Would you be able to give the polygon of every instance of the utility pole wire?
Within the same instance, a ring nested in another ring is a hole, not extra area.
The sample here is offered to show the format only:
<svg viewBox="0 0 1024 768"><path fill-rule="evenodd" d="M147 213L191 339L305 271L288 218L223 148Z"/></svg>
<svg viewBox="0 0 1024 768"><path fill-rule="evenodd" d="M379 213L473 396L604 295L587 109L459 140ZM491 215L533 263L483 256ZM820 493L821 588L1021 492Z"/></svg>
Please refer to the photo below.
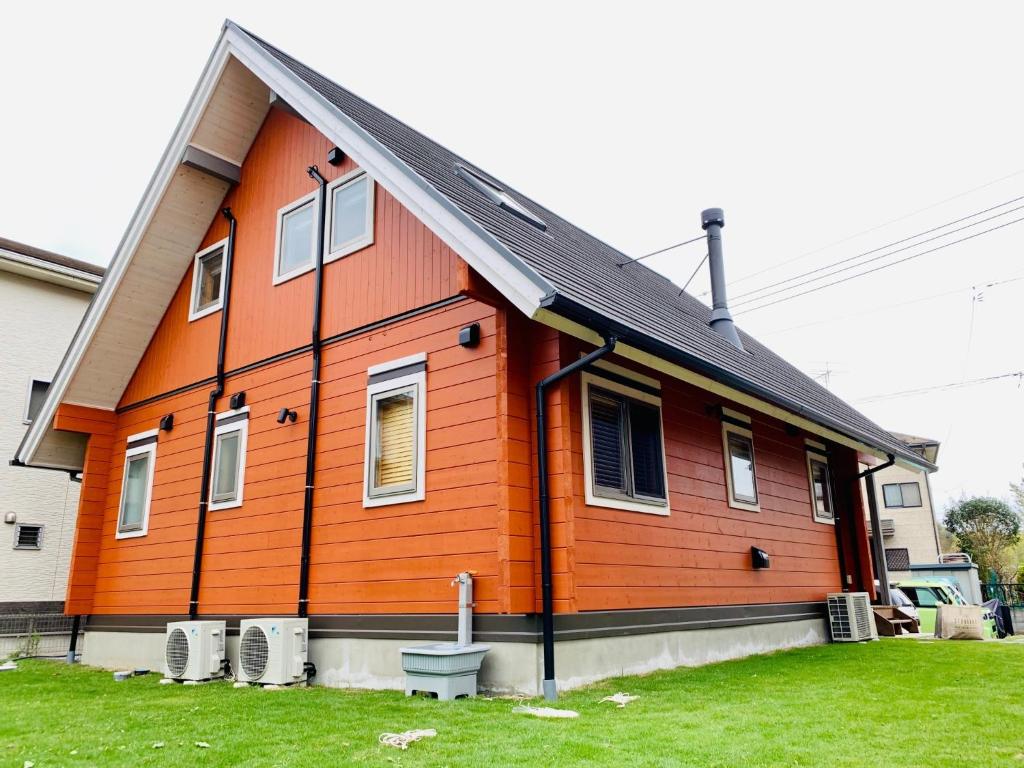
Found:
<svg viewBox="0 0 1024 768"><path fill-rule="evenodd" d="M755 302L768 297L854 269L948 236L1017 211L1024 210L1024 204L966 225L902 247L856 263L845 266L823 275L789 285L784 285L805 276L812 275L864 255L862 254L808 272L740 295L736 298L751 297L735 303L737 306ZM885 246L865 253L872 253L890 247ZM777 290L768 291L777 286L783 286ZM909 239L913 239L921 235L917 235Z"/></svg>
<svg viewBox="0 0 1024 768"><path fill-rule="evenodd" d="M937 385L870 396L853 400L860 403L874 402L919 394L923 394L935 391L956 389L964 387L974 386L1014 377L1024 380L1024 371L1016 371L997 375L964 381L953 382Z"/></svg>
<svg viewBox="0 0 1024 768"><path fill-rule="evenodd" d="M680 291L678 296L682 296L686 289L690 284L709 257L709 253L706 253Z"/></svg>
<svg viewBox="0 0 1024 768"><path fill-rule="evenodd" d="M784 297L740 311L737 315L749 313L812 293L894 266L969 240L1012 225L1024 221L1024 216L980 232L972 234L951 242L911 255L890 263L881 265L865 271L788 296Z"/></svg>
<svg viewBox="0 0 1024 768"><path fill-rule="evenodd" d="M820 247L803 253L787 260L741 277L729 283L729 286L739 283L815 254L850 241L862 236L907 219L955 200L1020 175L1024 172L1024 168L1015 172L957 194L909 213Z"/></svg>
<svg viewBox="0 0 1024 768"><path fill-rule="evenodd" d="M671 245L633 259L616 264L620 268L632 263L638 262L642 260L674 249L686 245L702 240L706 239L706 235L702 235L682 242Z"/></svg>

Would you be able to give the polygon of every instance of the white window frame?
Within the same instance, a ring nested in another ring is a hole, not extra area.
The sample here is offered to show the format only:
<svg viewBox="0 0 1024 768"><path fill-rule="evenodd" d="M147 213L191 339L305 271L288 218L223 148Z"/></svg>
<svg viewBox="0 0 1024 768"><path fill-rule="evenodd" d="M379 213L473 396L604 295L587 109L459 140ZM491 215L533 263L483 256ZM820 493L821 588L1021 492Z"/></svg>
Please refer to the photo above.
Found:
<svg viewBox="0 0 1024 768"><path fill-rule="evenodd" d="M748 427L739 426L735 421L739 421L750 425L750 418L744 414L723 408L722 415L734 421L722 421L722 432L723 460L726 478L727 502L729 507L751 512L760 512L760 505L761 491L756 462L756 450L752 430ZM753 503L735 497L729 442L729 434L734 434L744 437L750 441L751 451L751 461L754 472L754 485L757 502Z"/></svg>
<svg viewBox="0 0 1024 768"><path fill-rule="evenodd" d="M42 551L43 538L45 525L37 523L19 523L15 523L14 530L13 550L22 551ZM29 546L21 546L18 544L20 536L20 532L23 527L38 528L39 532L37 540L37 546L33 547Z"/></svg>
<svg viewBox="0 0 1024 768"><path fill-rule="evenodd" d="M585 371L581 375L581 407L583 428L584 484L586 505L663 516L669 516L671 512L670 497L662 401L661 397ZM595 490L592 461L592 438L590 418L590 385L613 392L656 407L659 415L663 477L666 499L623 498L598 494ZM639 383L659 385L656 380L635 375L627 369L608 364L600 366L619 375L631 378Z"/></svg>
<svg viewBox="0 0 1024 768"><path fill-rule="evenodd" d="M315 269L316 259L316 202L318 198L319 190L315 190L280 208L277 213L277 218L273 275L273 284L278 285ZM300 266L287 273L280 274L282 250L282 241L284 233L284 223L285 217L312 202L314 206L314 223L312 233L309 263Z"/></svg>
<svg viewBox="0 0 1024 768"><path fill-rule="evenodd" d="M819 524L835 525L835 498L832 487L831 467L827 456L824 452L826 449L824 445L807 440L806 445L806 456L808 475L809 491L813 520ZM823 517L819 515L814 489L813 461L825 465L826 475L826 484L825 491L832 514L832 518Z"/></svg>
<svg viewBox="0 0 1024 768"><path fill-rule="evenodd" d="M48 389L52 382L44 379L35 377L30 377L27 385L23 416L23 424L27 425L31 425L33 420L30 416L30 412L32 396L33 384L37 383L45 383Z"/></svg>
<svg viewBox="0 0 1024 768"><path fill-rule="evenodd" d="M221 422L231 417L245 414L246 418L226 423L217 423L214 430L213 441L211 448L211 463L208 510L213 511L242 507L244 499L244 486L249 420L248 416L249 410L248 406L239 409L227 411L216 416L216 421ZM218 437L223 434L236 431L240 433L239 444L237 475L237 494L235 499L220 501L214 501L214 492L217 469L217 455Z"/></svg>
<svg viewBox="0 0 1024 768"><path fill-rule="evenodd" d="M420 501L425 499L426 420L426 371L422 370L407 375L367 384L366 421L364 451L363 506L369 508ZM375 400L410 388L414 387L414 411L417 420L415 432L415 485L412 489L388 493L373 490L372 478L374 466L373 462L374 409ZM427 356L422 353L368 368L368 376L373 376L425 361Z"/></svg>
<svg viewBox="0 0 1024 768"><path fill-rule="evenodd" d="M326 244L325 263L336 260L369 246L374 242L375 192L375 181L360 167L332 181L327 187L327 201L325 231L324 235ZM333 241L333 224L334 198L336 193L343 188L355 183L365 177L367 185L367 204L365 214L365 234L346 243L334 250Z"/></svg>
<svg viewBox="0 0 1024 768"><path fill-rule="evenodd" d="M152 438L159 434L156 429L130 436L127 441L128 445L125 455L115 538L122 539L142 537L147 535L152 498L157 452L157 443L153 442L133 447L131 443ZM125 490L128 474L128 466L131 458L149 453L149 462L146 494L143 511L141 526L138 530L121 531L125 499Z"/></svg>
<svg viewBox="0 0 1024 768"><path fill-rule="evenodd" d="M189 323L221 310L223 306L225 283L225 271L228 239L226 238L196 253L194 257L192 284L189 309ZM222 270L219 295L216 301L208 307L197 311L197 302L199 297L201 272L200 263L203 258L221 248L224 252L222 259Z"/></svg>

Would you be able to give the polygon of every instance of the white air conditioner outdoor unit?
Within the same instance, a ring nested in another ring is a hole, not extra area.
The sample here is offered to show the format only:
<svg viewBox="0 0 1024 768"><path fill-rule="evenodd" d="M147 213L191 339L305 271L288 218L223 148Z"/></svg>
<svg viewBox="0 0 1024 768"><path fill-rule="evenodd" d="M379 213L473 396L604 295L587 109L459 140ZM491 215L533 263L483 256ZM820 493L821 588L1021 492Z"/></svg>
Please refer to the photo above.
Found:
<svg viewBox="0 0 1024 768"><path fill-rule="evenodd" d="M895 535L895 521L892 519L880 519L880 528L883 537L891 537Z"/></svg>
<svg viewBox="0 0 1024 768"><path fill-rule="evenodd" d="M238 681L264 684L287 685L305 680L308 642L308 620L303 618L260 618L243 620L240 626L239 666L235 677Z"/></svg>
<svg viewBox="0 0 1024 768"><path fill-rule="evenodd" d="M184 681L202 681L220 677L224 675L225 644L226 627L223 620L199 620L168 623L166 631L165 660L166 678Z"/></svg>
<svg viewBox="0 0 1024 768"><path fill-rule="evenodd" d="M855 593L832 593L827 596L828 612L833 642L854 642L877 639L877 632L868 594L863 592Z"/></svg>

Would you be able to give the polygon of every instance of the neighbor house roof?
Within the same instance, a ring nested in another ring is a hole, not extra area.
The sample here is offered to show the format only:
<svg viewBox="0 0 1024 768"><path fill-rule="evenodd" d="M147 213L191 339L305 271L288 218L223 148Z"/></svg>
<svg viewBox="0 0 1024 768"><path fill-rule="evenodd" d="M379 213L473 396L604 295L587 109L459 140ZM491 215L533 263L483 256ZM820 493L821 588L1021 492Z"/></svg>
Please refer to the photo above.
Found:
<svg viewBox="0 0 1024 768"><path fill-rule="evenodd" d="M2 237L0 237L0 269L13 273L28 276L91 293L94 292L104 272L103 268L96 265Z"/></svg>
<svg viewBox="0 0 1024 768"><path fill-rule="evenodd" d="M765 402L793 423L867 449L875 456L894 455L917 466L932 467L921 456L742 331L745 352L733 347L709 327L710 310L664 277L577 227L437 143L252 34L229 21L110 268L110 273L59 371L38 419L19 449L18 459L32 464L57 406L68 392L70 401L113 409L191 258L205 230L194 225L216 213L217 189L180 165L184 148L197 145L241 165L273 93L345 151L524 313L592 341L612 332L622 341L615 351L651 365L667 365L683 379L695 371L702 386L756 407ZM163 228L167 220L180 243L147 249L147 233ZM187 220L173 220L174 209L163 211L161 200L171 196L191 213ZM510 205L500 205L471 176L475 175L507 194ZM117 308L132 299L130 314ZM217 109L208 108L228 88ZM125 328L136 336L126 342ZM226 131L225 119L237 121ZM212 147L209 141L229 141Z"/></svg>
<svg viewBox="0 0 1024 768"><path fill-rule="evenodd" d="M906 444L913 450L923 456L925 459L933 464L937 462L937 455L941 442L935 439L895 432L891 432L892 435Z"/></svg>

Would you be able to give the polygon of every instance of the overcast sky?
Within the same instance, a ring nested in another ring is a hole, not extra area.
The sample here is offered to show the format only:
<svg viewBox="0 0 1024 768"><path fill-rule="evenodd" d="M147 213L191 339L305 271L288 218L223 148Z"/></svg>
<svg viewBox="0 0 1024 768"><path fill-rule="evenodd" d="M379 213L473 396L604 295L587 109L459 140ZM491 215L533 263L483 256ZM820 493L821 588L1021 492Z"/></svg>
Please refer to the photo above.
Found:
<svg viewBox="0 0 1024 768"><path fill-rule="evenodd" d="M0 123L0 235L104 265L108 263L212 48L224 18L228 16L634 257L699 234L700 209L717 205L726 209L725 255L734 311L741 326L812 375L827 376L830 388L885 427L943 440L933 486L938 506L961 493L1006 496L1008 482L1022 478L1024 394L1019 378L879 400L873 396L1024 371L1024 279L991 286L976 303L972 287L1024 276L1024 222L777 305L743 314L744 292L863 253L1024 195L1024 118L1020 74L1024 6L1005 3L808 3L641 3L289 3L216 2L160 4L19 3L4 9L0 60L6 104ZM957 225L999 218L837 275L836 280L1024 216L1023 199ZM648 260L649 265L682 285L704 254L699 243ZM700 294L708 285L703 269L690 288Z"/></svg>

